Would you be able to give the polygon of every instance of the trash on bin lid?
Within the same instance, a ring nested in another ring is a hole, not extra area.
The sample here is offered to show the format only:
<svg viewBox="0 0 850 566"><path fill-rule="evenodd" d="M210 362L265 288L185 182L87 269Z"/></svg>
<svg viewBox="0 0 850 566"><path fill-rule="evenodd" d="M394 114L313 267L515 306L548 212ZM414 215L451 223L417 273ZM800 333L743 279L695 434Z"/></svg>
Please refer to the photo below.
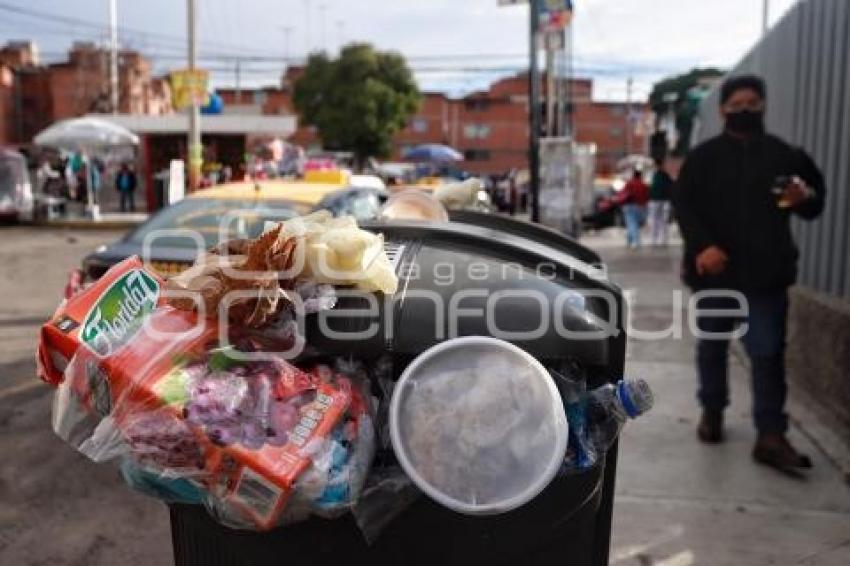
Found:
<svg viewBox="0 0 850 566"><path fill-rule="evenodd" d="M446 341L425 351L406 368L394 389L390 410L390 429L393 448L400 463L413 482L431 498L451 509L468 515L489 515L507 512L528 502L540 493L556 475L566 452L568 432L564 408L556 386L548 372L534 357L510 343L490 337L472 336Z"/></svg>
<svg viewBox="0 0 850 566"><path fill-rule="evenodd" d="M379 216L384 219L393 220L414 220L438 222L444 223L449 221L449 215L443 204L432 195L416 189L408 189L392 195L381 209Z"/></svg>

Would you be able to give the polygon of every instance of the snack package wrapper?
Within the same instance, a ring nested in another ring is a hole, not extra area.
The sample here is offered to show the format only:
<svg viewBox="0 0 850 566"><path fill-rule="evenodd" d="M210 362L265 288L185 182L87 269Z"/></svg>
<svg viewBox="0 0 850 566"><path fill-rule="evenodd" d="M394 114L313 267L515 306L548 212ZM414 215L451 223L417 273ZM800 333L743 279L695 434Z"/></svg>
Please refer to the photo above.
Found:
<svg viewBox="0 0 850 566"><path fill-rule="evenodd" d="M41 378L57 386L52 417L54 432L95 462L118 460L126 482L142 492L170 501L205 504L217 521L238 528L265 530L316 515L330 518L350 510L362 490L375 450L372 401L364 382L323 366L300 369L280 357L256 351L250 344L222 345L217 319L199 317L194 311L164 304L162 280L145 269L136 257L116 265L90 287L65 302L42 329L37 359ZM262 292L254 303L244 302L242 315L252 319L262 307ZM327 302L327 292L321 291L319 302Z"/></svg>

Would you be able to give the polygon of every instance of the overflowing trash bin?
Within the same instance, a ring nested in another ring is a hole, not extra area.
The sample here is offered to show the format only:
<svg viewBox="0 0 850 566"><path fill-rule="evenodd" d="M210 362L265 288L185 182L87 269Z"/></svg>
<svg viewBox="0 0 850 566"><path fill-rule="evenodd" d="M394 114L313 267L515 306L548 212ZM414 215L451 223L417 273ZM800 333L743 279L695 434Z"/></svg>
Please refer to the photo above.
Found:
<svg viewBox="0 0 850 566"><path fill-rule="evenodd" d="M70 300L44 328L38 357L42 376L58 385L53 424L57 433L96 462L119 458L126 483L169 503L176 565L355 564L608 564L619 427L649 408L652 396L642 381L623 381L625 350L622 294L596 265L596 255L568 239L521 224L494 226L488 217L472 215L437 224L399 221L352 224L354 220L313 218L300 233L285 222L254 241L223 243L180 277L156 282L135 259L110 270L97 289ZM288 270L294 256L318 250L333 264L330 277L310 260L294 279L236 277L232 274ZM298 355L256 358L250 355L297 345ZM226 320L239 322L223 345L220 329ZM365 274L356 280L337 274L356 264ZM113 312L112 323L97 325L90 319ZM228 291L245 291L222 309ZM221 314L217 319L202 316L204 309Z"/></svg>

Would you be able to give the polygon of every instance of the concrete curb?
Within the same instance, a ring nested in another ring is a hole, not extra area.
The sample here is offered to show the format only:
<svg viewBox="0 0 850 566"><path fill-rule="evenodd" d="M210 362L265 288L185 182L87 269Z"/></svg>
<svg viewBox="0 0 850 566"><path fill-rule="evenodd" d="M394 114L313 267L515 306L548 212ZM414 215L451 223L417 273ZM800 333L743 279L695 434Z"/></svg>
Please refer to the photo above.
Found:
<svg viewBox="0 0 850 566"><path fill-rule="evenodd" d="M131 218L127 219L121 218L112 218L97 220L78 218L60 219L45 221L32 222L33 226L52 228L62 228L88 230L127 229L133 228L144 222L148 218Z"/></svg>

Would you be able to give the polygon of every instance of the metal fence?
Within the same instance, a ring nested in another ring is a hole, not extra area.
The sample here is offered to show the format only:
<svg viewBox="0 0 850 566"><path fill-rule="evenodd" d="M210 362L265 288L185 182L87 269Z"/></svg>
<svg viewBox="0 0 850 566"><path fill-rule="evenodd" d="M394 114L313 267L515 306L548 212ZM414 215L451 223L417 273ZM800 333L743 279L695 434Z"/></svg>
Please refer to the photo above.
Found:
<svg viewBox="0 0 850 566"><path fill-rule="evenodd" d="M836 297L850 298L850 0L800 0L732 70L731 74L756 73L765 79L768 91L767 129L790 143L803 147L821 167L827 183L827 204L823 215L813 223L794 219L793 228L801 253L799 283ZM721 126L717 108L719 92L716 88L701 106L698 141L719 133Z"/></svg>

